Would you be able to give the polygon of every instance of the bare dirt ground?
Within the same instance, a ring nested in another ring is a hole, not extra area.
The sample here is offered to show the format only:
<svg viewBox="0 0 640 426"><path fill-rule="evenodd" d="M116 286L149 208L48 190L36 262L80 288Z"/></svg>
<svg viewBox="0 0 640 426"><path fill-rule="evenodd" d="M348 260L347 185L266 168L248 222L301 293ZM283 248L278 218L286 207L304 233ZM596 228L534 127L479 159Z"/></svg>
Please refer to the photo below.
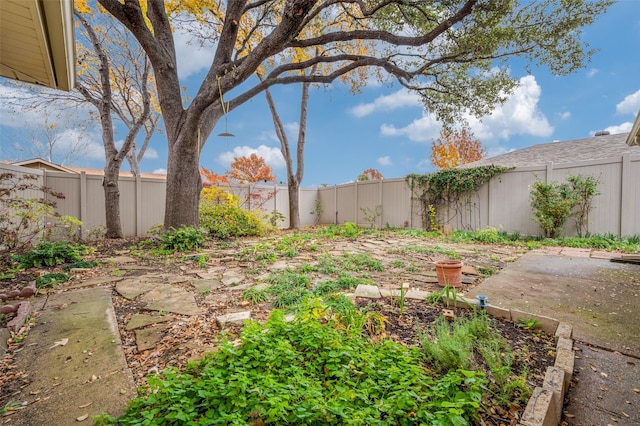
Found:
<svg viewBox="0 0 640 426"><path fill-rule="evenodd" d="M278 239L291 234L285 233L273 238L236 240L229 242L213 242L195 257L182 254L159 256L150 254L148 247L133 239L96 243L94 253L86 258L101 261L101 266L81 273L72 281L50 291L66 291L79 282L101 276L132 278L153 272L164 274L177 286L192 293L202 314L196 315L167 314L168 320L155 325L157 341L149 349L141 350L135 332L127 327L133 315L150 313L142 301L123 297L115 291L115 283L102 284L114 288L113 299L126 358L138 385L143 385L146 376L170 366L182 367L188 362L215 348L222 330L215 317L231 312L251 311L251 318L265 320L273 307L267 302L254 304L241 298L246 289L263 282L269 274L288 268L296 269L306 265L317 265L322 257L364 253L383 264L382 271L368 270L361 272L380 287L395 288L406 282L410 288L429 292L440 291L432 263L454 253L460 256L466 266L463 286L457 293L464 294L482 281L484 276L495 273L524 254L524 249L504 246L465 244L447 244L437 241L386 233L373 237L361 237L357 239L332 239L312 237L296 244L295 256L276 248ZM534 387L541 384L545 369L553 360L553 340L549 337L532 333L514 324L499 322L498 329L518 353L518 363L514 368L516 375L526 364L529 369L529 381ZM408 302L401 318L391 300L379 300L376 308L389 320L385 331L389 337L408 345L415 344L417 334L441 315L441 308L424 302ZM19 342L14 342L0 365L0 401L7 401L25 379L11 362L13 354L21 348ZM505 407L492 406L489 399L482 413L485 424L514 424L524 407L517 406ZM28 270L16 274L13 278L0 281L1 291L22 287L44 271ZM211 290L198 290L191 283L192 278L217 277L223 285ZM315 271L309 273L314 283L331 278L331 274ZM136 262L120 265L112 259L119 256L134 258ZM225 336L232 336L239 331L239 327L226 327ZM235 283L223 284L229 276L238 278ZM371 302L358 298L357 302L361 307ZM47 267L46 272L59 271Z"/></svg>

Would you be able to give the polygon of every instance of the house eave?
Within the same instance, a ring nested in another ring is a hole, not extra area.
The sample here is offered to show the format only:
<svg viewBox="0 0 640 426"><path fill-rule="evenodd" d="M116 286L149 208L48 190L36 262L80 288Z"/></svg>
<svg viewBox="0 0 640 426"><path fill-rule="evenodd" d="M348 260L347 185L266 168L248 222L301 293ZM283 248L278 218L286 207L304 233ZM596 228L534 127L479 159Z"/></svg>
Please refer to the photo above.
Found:
<svg viewBox="0 0 640 426"><path fill-rule="evenodd" d="M626 141L627 145L632 146L640 146L640 110L637 115L636 119L632 127L632 129L628 136Z"/></svg>
<svg viewBox="0 0 640 426"><path fill-rule="evenodd" d="M73 0L22 0L18 1L2 0L0 4L0 61L0 76L56 89L68 91L75 86L75 46L73 16Z"/></svg>

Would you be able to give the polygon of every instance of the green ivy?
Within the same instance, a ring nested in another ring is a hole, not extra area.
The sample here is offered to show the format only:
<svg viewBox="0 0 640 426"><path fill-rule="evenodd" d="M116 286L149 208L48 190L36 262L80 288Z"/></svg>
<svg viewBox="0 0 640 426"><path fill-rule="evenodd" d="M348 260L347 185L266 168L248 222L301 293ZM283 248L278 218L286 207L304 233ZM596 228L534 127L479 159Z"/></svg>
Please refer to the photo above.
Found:
<svg viewBox="0 0 640 426"><path fill-rule="evenodd" d="M412 192L418 197L421 202L423 211L426 215L431 206L438 212L447 205L454 204L458 202L463 195L477 192L481 186L488 182L494 177L503 173L511 168L492 165L469 168L442 169L436 172L422 175L416 174L408 174L405 179Z"/></svg>

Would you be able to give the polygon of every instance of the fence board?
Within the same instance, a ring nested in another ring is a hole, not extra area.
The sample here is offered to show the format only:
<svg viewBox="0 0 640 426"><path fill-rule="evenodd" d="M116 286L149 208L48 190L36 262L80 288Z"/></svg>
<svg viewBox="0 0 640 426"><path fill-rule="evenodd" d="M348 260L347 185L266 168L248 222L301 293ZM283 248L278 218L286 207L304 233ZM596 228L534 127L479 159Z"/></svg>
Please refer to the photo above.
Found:
<svg viewBox="0 0 640 426"><path fill-rule="evenodd" d="M477 193L463 199L461 205L448 207L439 218L442 223L450 223L454 229L477 229L491 227L529 235L540 235L539 225L533 220L533 213L530 203L530 188L537 179L548 181L564 181L568 175L580 174L600 178L600 195L594 199L594 209L590 215L589 231L593 234L640 235L640 155L626 155L622 157L516 168L496 177L481 187ZM354 222L367 227L363 211L374 211L377 205L382 207L376 222L377 227L405 227L420 228L424 226L421 206L402 178L352 183L319 188L302 188L299 195L301 226L313 225L317 219L312 213L318 199L323 210L319 219L322 224ZM0 171L37 175L41 183L65 194L66 199L58 201L57 209L60 214L74 216L83 221L85 231L104 225L105 220L102 176L74 174L37 170L0 163ZM162 223L164 215L165 180L124 176L120 178L122 227L125 235L144 235L152 225ZM254 184L250 185L229 185L229 190L244 200L245 207L253 209L261 208L267 214L277 209L285 218L280 227L289 227L288 193L286 186ZM260 208L255 203L249 205L247 195L256 193L271 194ZM575 235L575 225L568 221L565 225L565 234ZM27 196L42 197L41 193L34 193Z"/></svg>

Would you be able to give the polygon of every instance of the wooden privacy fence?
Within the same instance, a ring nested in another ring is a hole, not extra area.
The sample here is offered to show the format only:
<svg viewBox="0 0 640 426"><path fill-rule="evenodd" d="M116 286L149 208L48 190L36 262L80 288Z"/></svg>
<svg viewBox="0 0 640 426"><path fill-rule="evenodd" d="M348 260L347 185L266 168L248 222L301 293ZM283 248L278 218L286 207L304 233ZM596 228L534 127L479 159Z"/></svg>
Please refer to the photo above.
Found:
<svg viewBox="0 0 640 426"><path fill-rule="evenodd" d="M494 227L509 232L519 232L526 235L539 235L542 231L533 219L534 213L531 207L530 192L532 185L538 180L549 182L564 182L569 175L593 176L599 180L598 190L602 193L594 199L593 210L589 216L589 231L592 235L609 233L619 236L640 235L640 155L626 154L620 157L568 163L549 163L543 166L519 167L493 178L475 194L468 194L456 205L449 205L441 211L438 220L441 224L450 224L453 229L475 230L490 227ZM419 199L412 194L404 179L383 179L385 180L359 182L318 189L318 196L324 209L320 223L336 223L353 222L366 227L372 222L365 219L380 205L375 222L376 227L397 227L424 228L424 209ZM564 235L577 235L575 224L569 218L564 227Z"/></svg>
<svg viewBox="0 0 640 426"><path fill-rule="evenodd" d="M520 167L500 175L481 187L476 194L469 194L457 205L451 205L444 209L438 218L441 224L448 223L455 229L474 230L489 227L530 235L540 235L538 224L532 219L533 211L530 205L530 188L536 180L563 182L569 175L593 176L601 181L598 188L602 194L594 198L594 208L589 217L589 231L593 234L609 233L620 236L640 235L640 155L626 154L622 157L569 163L549 163L544 166ZM357 182L320 188L301 188L299 194L301 226L353 222L361 226L404 228L423 228L425 219L422 205L411 192L403 178ZM37 170L0 163L0 171L37 175L41 184L65 195L65 199L57 201L57 209L60 214L73 216L83 221L83 234L105 225L105 215L102 176ZM163 223L165 203L165 179L120 176L121 209L122 232L128 236L142 236L151 226ZM251 210L260 209L266 213L280 212L285 219L278 225L286 229L289 225L288 194L286 186L261 184L246 185L228 185L229 191L243 200L244 207ZM575 225L570 220L564 225L565 235L576 235ZM39 197L43 194L28 194Z"/></svg>

